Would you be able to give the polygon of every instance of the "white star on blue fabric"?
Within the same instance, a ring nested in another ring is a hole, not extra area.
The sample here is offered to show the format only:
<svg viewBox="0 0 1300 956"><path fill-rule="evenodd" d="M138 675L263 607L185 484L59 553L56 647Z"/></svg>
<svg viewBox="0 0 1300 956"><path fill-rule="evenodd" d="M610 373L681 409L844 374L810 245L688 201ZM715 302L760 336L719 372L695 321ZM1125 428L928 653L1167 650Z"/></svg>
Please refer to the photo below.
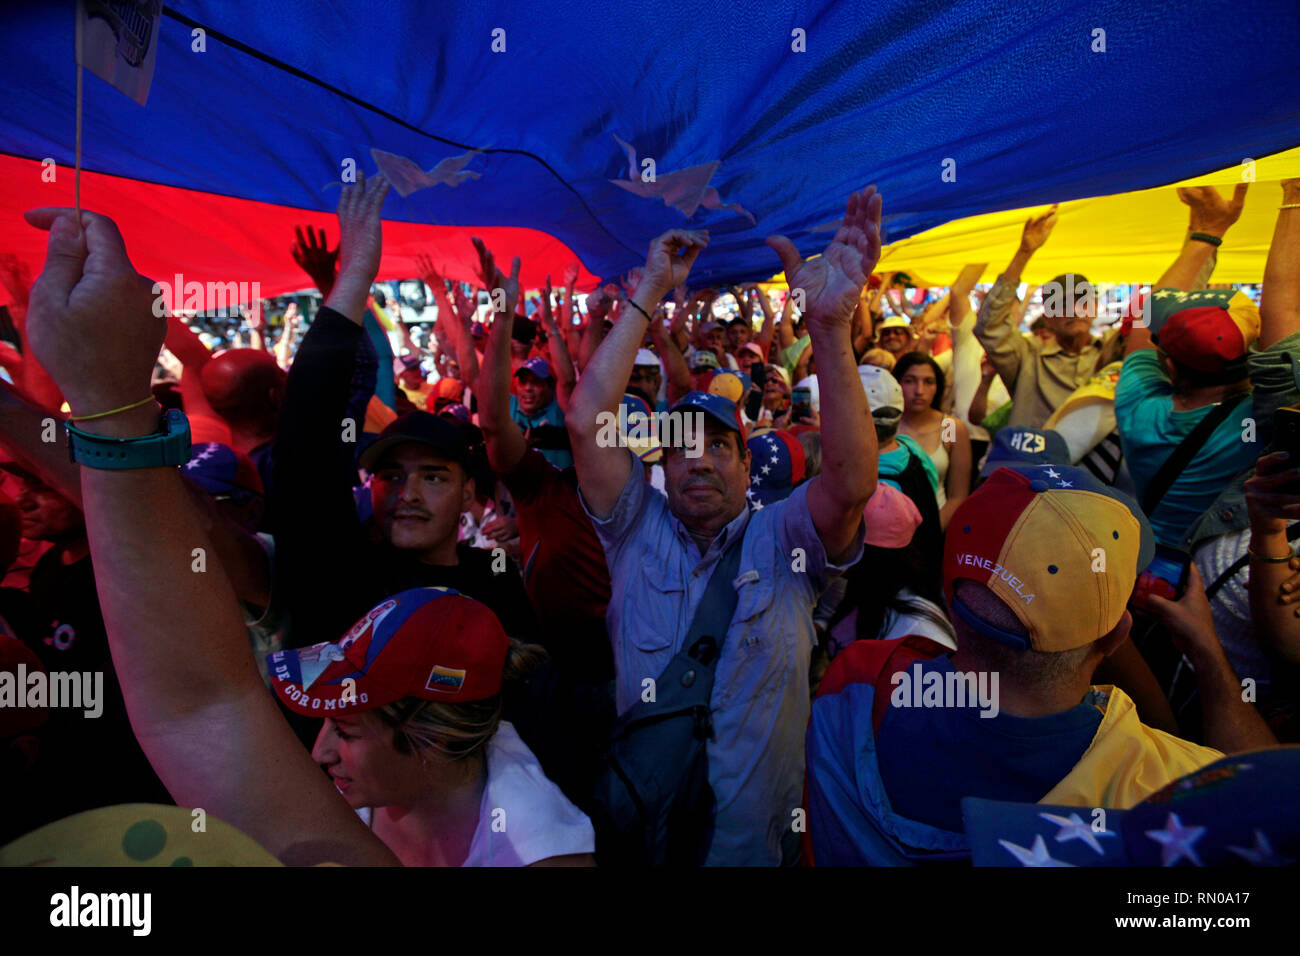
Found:
<svg viewBox="0 0 1300 956"><path fill-rule="evenodd" d="M770 471L770 465L764 465L761 469L762 474L767 475Z"/></svg>
<svg viewBox="0 0 1300 956"><path fill-rule="evenodd" d="M1255 866L1274 866L1285 865L1285 861L1280 858L1272 848L1266 836L1259 829L1254 830L1255 841L1253 848L1243 848L1229 845L1226 849Z"/></svg>
<svg viewBox="0 0 1300 956"><path fill-rule="evenodd" d="M1054 479L1058 479L1061 477L1059 472L1057 472L1054 468L1049 466L1046 470L1046 474L1049 478Z"/></svg>
<svg viewBox="0 0 1300 956"><path fill-rule="evenodd" d="M1073 486L1072 482L1062 480L1058 482L1058 487L1067 488L1072 488Z"/></svg>
<svg viewBox="0 0 1300 956"><path fill-rule="evenodd" d="M1208 828L1196 826L1184 827L1176 813L1170 812L1164 829L1145 831L1146 835L1162 845L1161 857L1163 866L1171 866L1184 856L1197 866L1203 866L1194 849L1194 845L1205 833Z"/></svg>
<svg viewBox="0 0 1300 956"><path fill-rule="evenodd" d="M998 842L1020 862L1022 866L1033 867L1072 867L1073 865L1050 857L1042 836L1038 834L1035 838L1031 849L1026 849L1000 838Z"/></svg>
<svg viewBox="0 0 1300 956"><path fill-rule="evenodd" d="M751 476L751 485L757 486L757 485L761 484L761 480L762 480L760 476Z"/></svg>
<svg viewBox="0 0 1300 956"><path fill-rule="evenodd" d="M1097 831L1087 824L1074 812L1067 818L1047 813L1039 813L1041 818L1057 825L1061 828L1053 839L1059 843L1078 838L1098 854L1104 856L1105 852L1098 841L1097 837L1117 837L1116 833L1104 830Z"/></svg>

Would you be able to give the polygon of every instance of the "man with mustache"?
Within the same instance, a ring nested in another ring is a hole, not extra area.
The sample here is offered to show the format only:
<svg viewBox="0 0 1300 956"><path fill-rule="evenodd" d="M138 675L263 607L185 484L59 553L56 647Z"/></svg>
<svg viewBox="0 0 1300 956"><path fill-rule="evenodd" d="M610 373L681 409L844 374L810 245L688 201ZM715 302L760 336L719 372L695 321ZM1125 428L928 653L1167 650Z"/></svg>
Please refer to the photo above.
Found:
<svg viewBox="0 0 1300 956"><path fill-rule="evenodd" d="M862 514L876 484L876 442L865 394L859 384L849 335L856 303L879 256L880 199L872 187L848 200L844 224L821 257L805 262L789 239L776 235L767 241L780 257L790 286L804 291L808 329L819 359L825 456L820 475L783 500L751 513L746 504L751 462L737 406L718 395L691 392L669 411L692 415L699 428L675 446L663 439L667 500L649 490L633 453L601 438L600 422L615 411L650 321L662 298L684 281L709 238L702 231L670 230L652 241L641 283L588 365L572 397L567 419L583 501L604 547L613 585L607 620L615 660L617 709L622 715L635 705L682 647L714 571L733 546L740 548L739 575L732 581L737 603L721 647L710 698L712 736L707 746L708 782L714 800L711 837L696 855L710 865L779 865L797 860L804 760L802 735L809 716L808 676L814 637L812 610L829 580L861 557L863 540Z"/></svg>

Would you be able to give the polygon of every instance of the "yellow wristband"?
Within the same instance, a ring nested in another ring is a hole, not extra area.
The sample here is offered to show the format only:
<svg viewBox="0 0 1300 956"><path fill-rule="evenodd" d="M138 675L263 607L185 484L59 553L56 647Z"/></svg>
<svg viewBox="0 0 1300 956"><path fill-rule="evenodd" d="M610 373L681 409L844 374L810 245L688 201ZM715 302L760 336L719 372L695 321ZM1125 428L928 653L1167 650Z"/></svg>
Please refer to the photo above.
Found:
<svg viewBox="0 0 1300 956"><path fill-rule="evenodd" d="M1279 564L1289 562L1294 555L1291 552L1284 556L1271 556L1260 554L1248 547L1248 552L1249 556L1263 561L1269 563L1274 563Z"/></svg>
<svg viewBox="0 0 1300 956"><path fill-rule="evenodd" d="M70 420L74 422L79 422L93 420L107 417L143 406L156 400L154 396L152 395L146 398L131 404L107 411L90 415L82 416L71 416Z"/></svg>
<svg viewBox="0 0 1300 956"><path fill-rule="evenodd" d="M1279 209L1300 208L1300 203L1287 203L1279 206Z"/></svg>

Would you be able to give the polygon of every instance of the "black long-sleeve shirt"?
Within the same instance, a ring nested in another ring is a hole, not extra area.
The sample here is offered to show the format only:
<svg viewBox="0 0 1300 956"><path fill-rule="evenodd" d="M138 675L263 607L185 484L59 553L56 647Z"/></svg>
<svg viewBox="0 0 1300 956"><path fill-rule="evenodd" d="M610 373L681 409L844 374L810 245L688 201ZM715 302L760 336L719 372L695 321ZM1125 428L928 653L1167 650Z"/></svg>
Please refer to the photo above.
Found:
<svg viewBox="0 0 1300 956"><path fill-rule="evenodd" d="M344 441L345 433L360 437L361 420L347 430L343 419L355 414L354 375L357 354L365 335L363 328L331 308L321 308L303 340L290 371L276 439L273 490L277 522L276 586L280 588L291 623L285 646L298 647L339 639L357 619L385 598L408 588L434 586L452 588L491 607L509 635L529 640L533 630L533 614L516 566L507 560L505 570L494 574L492 553L459 545L457 565L428 565L388 544L358 518L353 495L356 443Z"/></svg>

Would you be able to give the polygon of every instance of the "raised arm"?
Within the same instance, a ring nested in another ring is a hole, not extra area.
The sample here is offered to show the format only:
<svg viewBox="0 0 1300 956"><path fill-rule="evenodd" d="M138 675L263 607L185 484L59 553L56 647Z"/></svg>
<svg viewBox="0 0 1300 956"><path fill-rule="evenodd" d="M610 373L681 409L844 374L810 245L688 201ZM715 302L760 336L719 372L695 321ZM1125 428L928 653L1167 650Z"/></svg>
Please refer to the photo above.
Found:
<svg viewBox="0 0 1300 956"><path fill-rule="evenodd" d="M556 320L555 313L550 303L552 295L550 278L548 274L544 300L541 312L543 325L547 334L548 348L551 358L552 369L556 378L556 399L562 411L567 414L573 390L576 383L576 374L567 345Z"/></svg>
<svg viewBox="0 0 1300 956"><path fill-rule="evenodd" d="M835 563L847 556L862 520L863 511L877 484L877 445L875 431L866 396L860 385L850 337L853 311L880 254L881 199L874 186L849 197L843 225L821 256L804 262L792 242L783 236L769 237L768 244L779 254L790 288L804 290L808 331L816 354L821 401L822 469L809 486L808 501L812 519L829 557Z"/></svg>
<svg viewBox="0 0 1300 956"><path fill-rule="evenodd" d="M162 467L117 471L82 468L82 484L89 541L96 568L97 588L115 669L138 741L179 805L202 808L239 828L283 861L293 863L392 864L395 860L331 787L278 712L257 675L235 595L219 564L202 573L193 572L194 548L210 549L176 468ZM46 266L33 292L31 339L34 352L64 390L74 414L86 415L126 405L148 394L151 369L164 337L165 322L153 315L149 282L134 272L115 224L106 217L83 211L80 231L74 211L46 209L28 213L28 222L51 231ZM114 438L140 437L158 431L159 409L154 405L82 423L84 430Z"/></svg>
<svg viewBox="0 0 1300 956"><path fill-rule="evenodd" d="M612 304L614 296L617 292L617 287L610 284L598 288L588 295L586 302L587 310L587 319L580 347L579 364L585 374L592 357L599 347L605 335L604 322Z"/></svg>
<svg viewBox="0 0 1300 956"><path fill-rule="evenodd" d="M486 347L480 368L478 398L479 425L484 435L490 466L497 474L509 474L519 466L527 451L527 443L519 427L510 416L510 345L513 315L519 294L518 281L521 260L514 258L510 276L505 276L496 265L492 254L481 240L476 238L473 242L479 255L481 276L489 290L500 289L505 293L505 309L494 314L494 320L488 330Z"/></svg>
<svg viewBox="0 0 1300 956"><path fill-rule="evenodd" d="M1300 329L1300 177L1282 181L1283 196L1267 258L1260 304L1261 330L1258 342L1258 349L1266 349Z"/></svg>
<svg viewBox="0 0 1300 956"><path fill-rule="evenodd" d="M669 406L674 404L691 390L691 376L683 354L660 320L656 318L650 325L650 336L656 348L666 379L666 398Z"/></svg>
<svg viewBox="0 0 1300 956"><path fill-rule="evenodd" d="M1023 270L1032 256L1047 240L1055 226L1057 206L1053 205L1046 213L1029 219L1024 226L1019 247L1008 266L995 282L979 309L974 332L1009 390L1014 390L1021 366L1030 351L1030 345L1021 333L1012 315L1012 308L1017 299L1016 294Z"/></svg>
<svg viewBox="0 0 1300 956"><path fill-rule="evenodd" d="M775 335L776 323L776 316L767 293L760 288L755 288L755 292L764 315L764 320L756 340L762 349L764 363L768 360L771 345Z"/></svg>
<svg viewBox="0 0 1300 956"><path fill-rule="evenodd" d="M610 516L628 478L632 458L622 446L603 447L597 440L604 413L615 414L634 366L635 356L645 337L650 316L656 312L659 302L678 284L685 282L694 263L709 240L706 232L669 230L651 242L644 271L629 304L593 356L575 390L566 419L582 495L591 514L602 520Z"/></svg>
<svg viewBox="0 0 1300 956"><path fill-rule="evenodd" d="M293 341L295 337L299 312L296 302L290 302L284 314L282 331L274 349L274 355L280 367L287 370L291 362Z"/></svg>
<svg viewBox="0 0 1300 956"><path fill-rule="evenodd" d="M296 241L291 249L294 260L313 281L322 295L328 297L332 291L338 268L339 248L330 251L324 230L319 228L314 232L308 225L305 236L301 227L295 227Z"/></svg>
<svg viewBox="0 0 1300 956"><path fill-rule="evenodd" d="M1177 190L1178 198L1190 207L1188 234L1176 259L1152 286L1152 291L1167 287L1190 292L1207 279L1217 257L1217 245L1202 239L1192 238L1193 234L1208 236L1222 240L1227 230L1240 218L1248 185L1243 183L1236 186L1232 200L1225 200L1214 186L1182 188ZM1134 325L1125 342L1125 355L1147 348L1154 348L1150 329L1143 325Z"/></svg>

